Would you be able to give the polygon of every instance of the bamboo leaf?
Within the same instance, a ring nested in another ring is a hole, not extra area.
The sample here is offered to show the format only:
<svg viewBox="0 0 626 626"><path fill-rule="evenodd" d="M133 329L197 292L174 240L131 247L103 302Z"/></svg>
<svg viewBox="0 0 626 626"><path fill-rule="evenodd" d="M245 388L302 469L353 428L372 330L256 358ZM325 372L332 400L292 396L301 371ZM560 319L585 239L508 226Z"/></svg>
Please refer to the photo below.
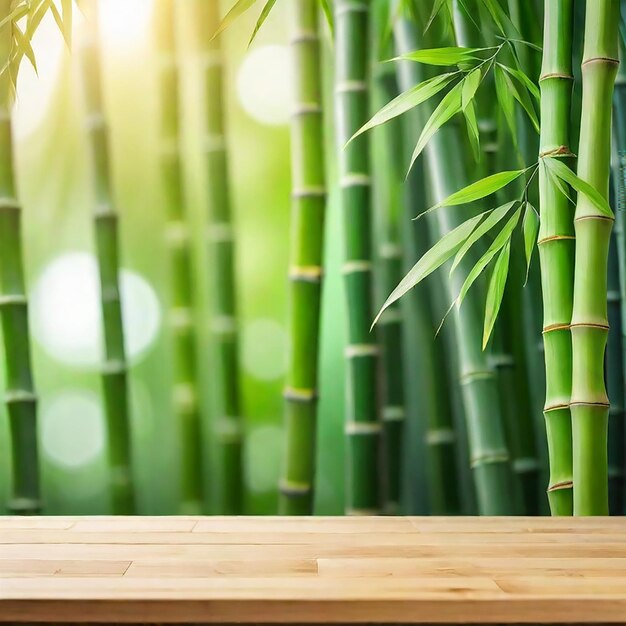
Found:
<svg viewBox="0 0 626 626"><path fill-rule="evenodd" d="M520 34L517 29L509 17L500 5L498 0L481 0L483 5L486 7L492 18L499 29L504 36L512 35L516 36Z"/></svg>
<svg viewBox="0 0 626 626"><path fill-rule="evenodd" d="M61 29L64 39L69 47L71 47L72 36L73 22L73 11L72 0L62 0L61 4L62 8L63 25Z"/></svg>
<svg viewBox="0 0 626 626"><path fill-rule="evenodd" d="M473 245L503 219L504 217L518 201L512 201L492 210L489 214L477 227L468 238L456 254L450 272L451 275L461 261Z"/></svg>
<svg viewBox="0 0 626 626"><path fill-rule="evenodd" d="M513 231L519 221L521 210L521 206L508 221L496 237L488 249L474 266L468 275L461 289L456 301L458 307L460 307L470 288L494 257L510 239Z"/></svg>
<svg viewBox="0 0 626 626"><path fill-rule="evenodd" d="M469 73L463 80L462 101L462 109L465 110L474 97L481 82L481 77L482 77L480 68L476 68Z"/></svg>
<svg viewBox="0 0 626 626"><path fill-rule="evenodd" d="M372 327L376 324L382 314L388 307L399 299L411 289L446 262L455 254L483 217L484 213L467 220L443 237L423 255L397 286L387 299L373 322Z"/></svg>
<svg viewBox="0 0 626 626"><path fill-rule="evenodd" d="M404 92L392 100L375 114L350 140L351 141L359 135L400 115L422 103L442 90L449 84L457 72L453 72L434 77L419 84Z"/></svg>
<svg viewBox="0 0 626 626"><path fill-rule="evenodd" d="M213 35L211 39L214 39L233 23L236 19L250 8L256 3L256 0L238 0L226 15Z"/></svg>
<svg viewBox="0 0 626 626"><path fill-rule="evenodd" d="M324 14L330 30L331 34L334 34L334 21L332 11L328 0L320 0L322 10Z"/></svg>
<svg viewBox="0 0 626 626"><path fill-rule="evenodd" d="M433 135L439 130L439 128L460 111L461 105L461 95L462 83L458 83L454 88L449 91L432 114L426 123L419 138L411 159L409 170L411 169L415 161Z"/></svg>
<svg viewBox="0 0 626 626"><path fill-rule="evenodd" d="M418 62L429 65L444 66L454 65L464 61L480 59L475 54L492 48L475 48L453 47L443 47L441 48L417 50L394 58L393 60L406 60Z"/></svg>
<svg viewBox="0 0 626 626"><path fill-rule="evenodd" d="M490 279L487 293L485 315L483 337L483 350L485 349L493 330L502 301L508 275L510 255L510 239L499 254L494 266L493 272Z"/></svg>
<svg viewBox="0 0 626 626"><path fill-rule="evenodd" d="M526 267L525 284L527 283L532 256L537 241L537 237L539 228L539 215L533 206L527 202L522 225L526 262Z"/></svg>
<svg viewBox="0 0 626 626"><path fill-rule="evenodd" d="M578 192L586 196L591 203L605 216L613 219L614 215L606 199L593 187L588 183L580 178L560 160L552 157L544 157L544 161L547 167L559 178L568 184Z"/></svg>
<svg viewBox="0 0 626 626"><path fill-rule="evenodd" d="M13 29L13 34L17 51L19 57L26 56L36 72L37 72L37 66L35 54L31 44L28 38L16 25Z"/></svg>
<svg viewBox="0 0 626 626"><path fill-rule="evenodd" d="M538 134L540 132L539 123L531 98L527 89L522 83L519 87L515 84L510 76L504 73L504 79L506 82L512 95L520 104L525 111ZM499 63L498 67L503 67Z"/></svg>
<svg viewBox="0 0 626 626"><path fill-rule="evenodd" d="M575 201L570 194L570 191L566 184L552 172L544 162L545 158L541 160L541 165L544 169L546 175L554 185L558 188L562 195L566 197L571 204L575 206Z"/></svg>
<svg viewBox="0 0 626 626"><path fill-rule="evenodd" d="M465 119L468 132L468 136L474 157L475 161L479 161L481 156L480 147L480 135L476 116L474 103L471 100L463 111L463 114Z"/></svg>
<svg viewBox="0 0 626 626"><path fill-rule="evenodd" d="M258 32L269 15L275 4L277 0L267 0L266 4L265 4L257 21L252 34L249 41L248 46L250 46L254 40Z"/></svg>
<svg viewBox="0 0 626 626"><path fill-rule="evenodd" d="M0 30L6 26L10 23L13 23L18 21L29 13L29 7L27 4L23 4L17 6L5 17L0 21Z"/></svg>
<svg viewBox="0 0 626 626"><path fill-rule="evenodd" d="M497 64L494 70L494 74L497 98L514 142L517 148L517 139L515 113L514 97L508 87L504 72Z"/></svg>
<svg viewBox="0 0 626 626"><path fill-rule="evenodd" d="M503 188L521 176L527 170L521 169L519 170L503 171L483 178L452 194L423 213L421 215L445 206L455 206L472 202L485 197Z"/></svg>
<svg viewBox="0 0 626 626"><path fill-rule="evenodd" d="M514 68L509 67L505 65L498 63L498 66L517 79L520 83L524 85L528 90L535 98L537 102L540 102L540 91L537 85L523 72Z"/></svg>
<svg viewBox="0 0 626 626"><path fill-rule="evenodd" d="M517 38L505 37L507 38L499 37L497 39L504 39L507 41L520 44L529 47L534 50L541 53L543 52L543 48L536 44L525 40Z"/></svg>
<svg viewBox="0 0 626 626"><path fill-rule="evenodd" d="M430 27L437 16L441 11L441 10L445 5L450 3L450 0L435 0L432 11L429 17L423 32L427 32Z"/></svg>

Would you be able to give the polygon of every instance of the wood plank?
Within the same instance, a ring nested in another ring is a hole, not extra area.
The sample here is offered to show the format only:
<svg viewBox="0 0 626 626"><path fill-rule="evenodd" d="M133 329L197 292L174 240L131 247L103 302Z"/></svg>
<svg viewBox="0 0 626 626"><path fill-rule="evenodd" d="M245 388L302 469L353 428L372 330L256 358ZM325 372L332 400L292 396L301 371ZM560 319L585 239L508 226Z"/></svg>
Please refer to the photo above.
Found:
<svg viewBox="0 0 626 626"><path fill-rule="evenodd" d="M131 565L131 561L99 560L49 560L41 559L33 560L29 559L13 560L0 559L0 578L13 578L58 576L63 577L72 577L79 576L83 577L100 576L123 576Z"/></svg>

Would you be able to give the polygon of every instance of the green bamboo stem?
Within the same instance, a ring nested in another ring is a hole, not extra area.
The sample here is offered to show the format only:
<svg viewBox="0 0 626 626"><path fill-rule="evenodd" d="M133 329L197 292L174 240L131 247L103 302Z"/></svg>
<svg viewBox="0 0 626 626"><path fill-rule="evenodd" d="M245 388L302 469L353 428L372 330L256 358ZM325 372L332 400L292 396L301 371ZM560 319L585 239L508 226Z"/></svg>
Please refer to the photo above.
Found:
<svg viewBox="0 0 626 626"><path fill-rule="evenodd" d="M417 369L419 392L418 418L424 422L424 436L427 452L426 464L427 468L429 514L434 515L460 515L463 510L459 480L459 464L458 457L459 439L455 430L453 409L446 364L446 347L442 337L435 340L434 335L440 321L435 311L433 282L427 280L410 293L405 322L408 335L411 329L417 338L406 349L419 351ZM425 179L423 169L423 159L419 158L414 166L405 189L405 220L408 225L415 214L428 208L425 196ZM405 236L405 270L409 269L431 246L427 225L403 229ZM419 131L419 116L412 110L401 119L405 149L402 154L409 160L414 146L412 141ZM398 71L399 85L403 91L415 86L414 78L409 72ZM441 280L438 275L431 280Z"/></svg>
<svg viewBox="0 0 626 626"><path fill-rule="evenodd" d="M610 238L614 220L606 216L583 194L579 194L575 211L576 255L572 325L572 356L573 360L571 405L573 438L574 515L604 515L608 513L607 435L609 407L604 378L604 361L608 330L607 307L607 263ZM598 0L586 4L585 40L582 65L583 81L583 95L578 166L578 176L599 192L604 198L608 198L610 164L612 98L618 63L619 0Z"/></svg>
<svg viewBox="0 0 626 626"><path fill-rule="evenodd" d="M458 346L459 372L468 431L470 455L480 514L495 515L514 513L511 495L512 475L498 402L497 382L493 371L487 363L487 355L482 349L482 299L477 291L469 293L461 309L455 309L454 316ZM466 185L468 181L464 163L457 156L462 153L459 133L454 124L447 124L433 137L426 148L426 169L434 200L441 200ZM413 24L401 16L395 22L394 31L397 53L405 53L418 48L418 34L423 26ZM467 217L467 213L454 208L445 208L430 214L431 223L438 237L451 231ZM472 258L466 258L446 283L447 296L451 301L457 297L465 277L472 265ZM413 85L421 79L419 64L403 62L401 71L409 73Z"/></svg>
<svg viewBox="0 0 626 626"><path fill-rule="evenodd" d="M404 218L402 211L402 193L404 160L402 151L397 148L402 145L402 128L400 120L394 120L373 131L373 172L374 204L377 216L376 224L379 271L378 282L379 290L384 299L403 278L403 251L400 233L400 219ZM381 348L383 380L382 391L382 410L384 457L384 482L383 486L384 510L386 514L397 514L400 509L402 486L403 444L406 419L406 411L404 381L404 322L401 304L397 302L386 311L379 322L380 326L378 333ZM372 107L375 112L399 94L393 65L381 63L375 54L372 76ZM388 11L384 11L381 15L377 15L373 47L378 51L377 43L384 35L383 31ZM386 1L381 8L388 9Z"/></svg>
<svg viewBox="0 0 626 626"><path fill-rule="evenodd" d="M22 210L18 200L15 180L11 114L11 101L12 91L9 73L5 71L0 77L0 176L0 320L3 332L6 369L6 386L4 399L7 407L11 440L12 464L12 483L8 509L11 513L21 515L35 515L41 511L37 432L37 397L34 391L28 318L28 304L24 278L21 219ZM12 31L10 22L0 30L0 58L3 66L7 63L12 51ZM0 0L0 18L5 20L11 13L11 0Z"/></svg>
<svg viewBox="0 0 626 626"><path fill-rule="evenodd" d="M609 332L606 359L606 376L607 392L610 403L608 432L609 436L608 459L609 494L609 510L612 515L621 515L623 510L624 492L624 429L626 414L624 403L624 377L622 335L622 303L620 291L620 273L618 253L617 225L611 236L608 265L608 292L607 297ZM613 185L616 190L619 183L618 177L613 176ZM619 166L612 171L619 175ZM612 206L617 206L613 201Z"/></svg>
<svg viewBox="0 0 626 626"><path fill-rule="evenodd" d="M379 347L369 329L373 319L371 204L369 153L369 139L366 132L346 146L348 139L368 121L368 78L369 56L368 52L370 0L335 0L334 5L335 39L335 95L339 168L345 243L345 263L343 268L348 306L348 328L349 344L346 349L348 376L348 394L346 412L347 455L346 510L347 514L369 514L378 512L380 505L379 437L382 429L378 417L377 368Z"/></svg>
<svg viewBox="0 0 626 626"><path fill-rule="evenodd" d="M574 231L572 211L568 199L547 174L544 167L539 168L540 208L539 252L543 293L545 362L546 372L546 400L544 408L550 464L548 494L552 515L572 515L572 456L570 402L572 383L571 365L572 359L570 322L572 317L574 257ZM545 0L545 14L543 60L540 81L541 97L541 116L540 155L570 156L570 118L572 83L572 38L573 0Z"/></svg>
<svg viewBox="0 0 626 626"><path fill-rule="evenodd" d="M88 0L83 7L87 20L80 48L86 116L85 121L94 172L94 224L101 293L105 356L102 372L102 378L108 438L108 450L113 512L117 514L131 514L135 512L135 499L132 476L132 453L127 368L119 282L119 265L118 214L115 209L110 161L109 135L104 114L99 45L98 3L94 0Z"/></svg>
<svg viewBox="0 0 626 626"><path fill-rule="evenodd" d="M167 208L166 241L168 248L172 285L172 297L170 315L170 322L174 343L174 373L173 402L174 412L181 430L181 456L182 464L181 487L181 513L192 514L202 512L202 434L197 383L197 351L194 327L192 273L192 250L185 206L180 145L178 92L179 86L175 34L175 21L174 0L157 0L155 16L159 70L160 102L160 134L159 157L160 175L163 182L164 204Z"/></svg>
<svg viewBox="0 0 626 626"><path fill-rule="evenodd" d="M292 197L289 284L289 335L290 339L289 364L284 388L286 448L280 485L280 513L290 515L308 515L313 514L317 426L319 352L319 333L321 309L322 267L325 209L326 201L321 62L320 53L318 7L317 0L292 0L290 33L292 53L296 69L295 101L291 127Z"/></svg>
<svg viewBox="0 0 626 626"><path fill-rule="evenodd" d="M217 383L214 388L217 417L213 425L213 438L215 442L217 474L214 487L217 512L226 515L242 514L243 508L243 486L241 394L239 379L238 331L235 274L235 246L229 185L229 168L225 125L224 60L219 37L211 38L220 25L219 3L213 1L195 0L192 14L195 27L204 89L203 110L204 116L203 143L208 204L208 244L210 277L213 293L210 325L215 353L214 370Z"/></svg>

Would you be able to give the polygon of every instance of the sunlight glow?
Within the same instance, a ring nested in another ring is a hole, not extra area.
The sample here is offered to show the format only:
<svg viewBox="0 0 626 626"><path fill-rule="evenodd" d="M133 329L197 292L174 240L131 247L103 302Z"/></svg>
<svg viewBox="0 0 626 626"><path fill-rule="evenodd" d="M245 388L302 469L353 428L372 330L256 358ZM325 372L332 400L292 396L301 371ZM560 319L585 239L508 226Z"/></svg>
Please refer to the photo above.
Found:
<svg viewBox="0 0 626 626"><path fill-rule="evenodd" d="M99 3L101 32L104 39L113 45L126 47L131 46L143 35L149 25L153 4L152 0L108 0Z"/></svg>

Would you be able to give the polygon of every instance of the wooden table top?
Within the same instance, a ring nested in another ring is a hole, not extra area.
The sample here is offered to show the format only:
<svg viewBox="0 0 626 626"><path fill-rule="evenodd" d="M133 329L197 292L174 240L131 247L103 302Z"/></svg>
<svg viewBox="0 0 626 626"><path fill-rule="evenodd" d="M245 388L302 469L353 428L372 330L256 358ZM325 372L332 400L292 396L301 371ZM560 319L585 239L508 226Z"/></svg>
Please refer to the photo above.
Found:
<svg viewBox="0 0 626 626"><path fill-rule="evenodd" d="M376 518L142 517L22 518L0 517L0 622L219 623L566 623L626 623L626 518L444 518L386 517Z"/></svg>

